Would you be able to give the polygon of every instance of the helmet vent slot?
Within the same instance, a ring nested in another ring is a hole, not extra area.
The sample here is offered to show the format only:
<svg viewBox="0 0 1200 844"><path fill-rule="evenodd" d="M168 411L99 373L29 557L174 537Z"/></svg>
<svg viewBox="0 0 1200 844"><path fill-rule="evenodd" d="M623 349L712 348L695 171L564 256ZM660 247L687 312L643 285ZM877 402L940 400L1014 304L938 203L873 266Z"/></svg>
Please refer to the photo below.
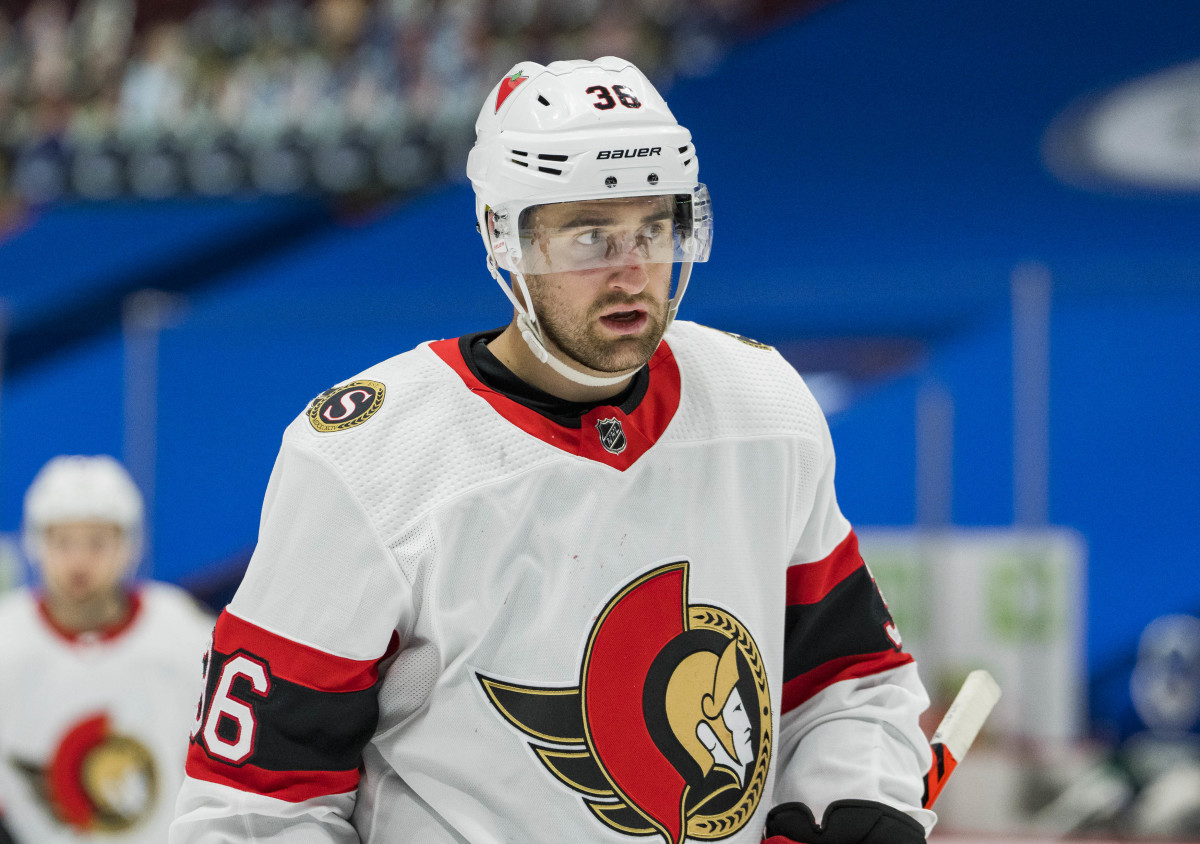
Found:
<svg viewBox="0 0 1200 844"><path fill-rule="evenodd" d="M541 166L538 167L539 172L542 172L554 175L561 175L563 170L559 169Z"/></svg>
<svg viewBox="0 0 1200 844"><path fill-rule="evenodd" d="M690 157L689 159L688 159L684 161L682 166L686 167L687 166L693 161Z"/></svg>
<svg viewBox="0 0 1200 844"><path fill-rule="evenodd" d="M685 145L685 146L678 148L678 152L682 154L687 152L689 148L689 146Z"/></svg>
<svg viewBox="0 0 1200 844"><path fill-rule="evenodd" d="M513 158L514 159L510 159L512 163L525 167L529 167L529 163L526 161L524 161Z"/></svg>
<svg viewBox="0 0 1200 844"><path fill-rule="evenodd" d="M548 154L544 153L537 156L540 160L556 161L560 162L568 160L568 156L564 154Z"/></svg>
<svg viewBox="0 0 1200 844"><path fill-rule="evenodd" d="M549 106L550 103L543 95L539 94L538 101L544 106Z"/></svg>
<svg viewBox="0 0 1200 844"><path fill-rule="evenodd" d="M513 155L528 156L529 153L525 151L520 151L515 149L510 151Z"/></svg>

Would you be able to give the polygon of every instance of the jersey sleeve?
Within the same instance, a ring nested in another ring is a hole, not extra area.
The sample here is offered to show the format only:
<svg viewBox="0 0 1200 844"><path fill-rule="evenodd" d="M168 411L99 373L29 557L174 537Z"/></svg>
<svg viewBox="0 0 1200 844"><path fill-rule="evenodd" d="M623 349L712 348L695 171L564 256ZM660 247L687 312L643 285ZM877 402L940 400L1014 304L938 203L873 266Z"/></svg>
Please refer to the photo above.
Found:
<svg viewBox="0 0 1200 844"><path fill-rule="evenodd" d="M358 842L351 823L363 749L374 733L378 716L377 686L382 668L398 647L401 634L411 622L411 590L364 508L336 469L316 450L286 439L268 485L257 548L233 601L218 618L207 658L205 688L193 725L184 785L180 792L169 840L174 844L230 842Z"/></svg>
<svg viewBox="0 0 1200 844"><path fill-rule="evenodd" d="M917 721L929 700L876 584L859 552L856 535L838 507L834 487L835 456L828 427L822 419L822 468L811 507L787 572L784 665L780 728L780 769L776 777L775 803L798 801L806 804L819 819L831 802L840 799L873 800L905 811L930 831L937 816L921 807L924 775L930 765L930 749Z"/></svg>

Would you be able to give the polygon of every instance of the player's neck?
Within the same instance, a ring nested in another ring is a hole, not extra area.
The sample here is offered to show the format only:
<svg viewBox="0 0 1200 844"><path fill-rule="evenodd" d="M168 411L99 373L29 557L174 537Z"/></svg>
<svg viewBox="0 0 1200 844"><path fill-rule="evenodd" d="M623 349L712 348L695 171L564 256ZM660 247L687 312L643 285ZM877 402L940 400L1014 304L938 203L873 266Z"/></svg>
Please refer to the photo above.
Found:
<svg viewBox="0 0 1200 844"><path fill-rule="evenodd" d="M47 592L44 597L46 611L58 627L71 633L82 633L107 630L118 626L127 618L130 611L130 602L127 593L119 588L108 592L80 600L70 599Z"/></svg>
<svg viewBox="0 0 1200 844"><path fill-rule="evenodd" d="M612 385L600 386L589 386L577 383L560 374L536 358L514 324L510 324L500 335L488 343L488 348L496 358L516 376L527 383L555 397L574 402L597 402L617 395L629 385L632 375ZM556 350L551 350L562 360L562 355Z"/></svg>

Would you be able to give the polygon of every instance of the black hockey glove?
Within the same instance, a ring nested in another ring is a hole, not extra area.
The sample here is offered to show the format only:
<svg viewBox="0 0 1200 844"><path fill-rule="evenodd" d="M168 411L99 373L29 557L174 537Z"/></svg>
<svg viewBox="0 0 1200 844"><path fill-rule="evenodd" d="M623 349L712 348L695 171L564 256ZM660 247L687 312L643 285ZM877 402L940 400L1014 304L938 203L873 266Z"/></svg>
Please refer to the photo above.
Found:
<svg viewBox="0 0 1200 844"><path fill-rule="evenodd" d="M16 844L15 840L7 830L5 826L2 818L0 818L0 844Z"/></svg>
<svg viewBox="0 0 1200 844"><path fill-rule="evenodd" d="M775 807L768 813L763 844L923 844L926 840L923 827L915 820L901 811L877 802L861 800L838 800L829 805L819 827L807 805L796 802L785 803Z"/></svg>

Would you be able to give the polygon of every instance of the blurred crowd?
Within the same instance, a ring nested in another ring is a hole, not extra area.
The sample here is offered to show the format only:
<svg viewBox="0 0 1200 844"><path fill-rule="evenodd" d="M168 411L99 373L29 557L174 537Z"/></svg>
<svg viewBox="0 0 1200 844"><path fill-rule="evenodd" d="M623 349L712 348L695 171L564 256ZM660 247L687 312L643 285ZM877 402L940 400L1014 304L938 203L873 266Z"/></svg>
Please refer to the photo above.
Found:
<svg viewBox="0 0 1200 844"><path fill-rule="evenodd" d="M506 70L518 61L617 55L634 61L663 90L679 75L698 75L710 68L733 36L762 10L756 0L172 0L34 0L4 5L0 13L0 196L36 204L68 196L98 199L127 195L154 197L186 193L221 195L246 190L283 194L308 189L346 193L372 186L392 192L410 189L461 166L480 101ZM0 198L0 231L4 227L5 203Z"/></svg>

